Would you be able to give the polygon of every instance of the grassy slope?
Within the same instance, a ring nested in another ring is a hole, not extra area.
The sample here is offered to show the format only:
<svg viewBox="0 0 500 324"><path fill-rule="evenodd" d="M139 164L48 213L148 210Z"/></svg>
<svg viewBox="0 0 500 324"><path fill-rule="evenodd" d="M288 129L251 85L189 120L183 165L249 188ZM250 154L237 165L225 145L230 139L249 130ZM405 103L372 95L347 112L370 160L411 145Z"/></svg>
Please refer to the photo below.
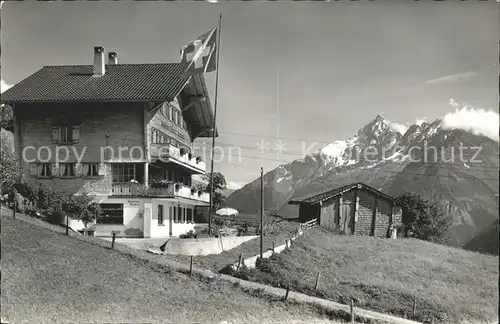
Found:
<svg viewBox="0 0 500 324"><path fill-rule="evenodd" d="M219 281L203 282L150 262L137 260L123 254L35 226L17 220L7 219L2 212L1 233L2 237L1 254L1 290L2 318L14 323L52 323L77 321L94 322L159 322L184 323L193 322L216 323L226 320L230 322L257 322L266 321L295 322L300 321L313 322L321 320L314 309L305 306L289 305L253 297L236 287Z"/></svg>
<svg viewBox="0 0 500 324"><path fill-rule="evenodd" d="M271 258L266 269L246 271L245 275L251 280L277 285L284 279L290 283L291 289L346 303L352 298L361 307L402 316L410 316L413 305L412 294L417 293L417 320L426 321L430 318L445 320L449 323L491 321L497 319L498 293L498 258L417 240L387 240L368 237L347 237L337 236L320 229L313 229L305 233L291 249ZM321 270L319 290L314 292L316 273Z"/></svg>

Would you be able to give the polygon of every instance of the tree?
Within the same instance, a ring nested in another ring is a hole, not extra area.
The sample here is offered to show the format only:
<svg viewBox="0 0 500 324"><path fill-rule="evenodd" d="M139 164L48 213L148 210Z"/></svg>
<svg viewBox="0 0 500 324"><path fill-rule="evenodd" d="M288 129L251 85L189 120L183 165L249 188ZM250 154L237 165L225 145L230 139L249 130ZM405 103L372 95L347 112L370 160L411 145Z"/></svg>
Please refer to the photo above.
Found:
<svg viewBox="0 0 500 324"><path fill-rule="evenodd" d="M16 158L13 146L12 141L3 131L0 136L0 184L2 189L8 189L12 188L15 184L22 181L22 175L21 168Z"/></svg>
<svg viewBox="0 0 500 324"><path fill-rule="evenodd" d="M225 190L227 187L227 185L225 177L222 173L218 172L213 172L213 185L214 191L212 197L212 203L213 209L217 210L224 205L224 201L226 197L221 193L216 190ZM210 173L203 175L203 179L208 183L205 189L209 193L211 189L211 180Z"/></svg>
<svg viewBox="0 0 500 324"><path fill-rule="evenodd" d="M450 244L452 235L452 219L447 213L443 205L440 203L439 194L434 192L432 199L426 200L418 194L411 192L407 192L396 197L404 203L402 221L405 232L405 236L409 236L410 232L412 236L420 239L443 244Z"/></svg>
<svg viewBox="0 0 500 324"><path fill-rule="evenodd" d="M13 112L12 108L8 105L1 105L0 108L0 127L6 129L4 130L12 131L13 129Z"/></svg>
<svg viewBox="0 0 500 324"><path fill-rule="evenodd" d="M81 220L87 227L87 224L100 217L101 217L102 213L100 206L94 198L94 196L86 193L75 195L70 196L67 201L64 202L62 208L65 213L73 219Z"/></svg>

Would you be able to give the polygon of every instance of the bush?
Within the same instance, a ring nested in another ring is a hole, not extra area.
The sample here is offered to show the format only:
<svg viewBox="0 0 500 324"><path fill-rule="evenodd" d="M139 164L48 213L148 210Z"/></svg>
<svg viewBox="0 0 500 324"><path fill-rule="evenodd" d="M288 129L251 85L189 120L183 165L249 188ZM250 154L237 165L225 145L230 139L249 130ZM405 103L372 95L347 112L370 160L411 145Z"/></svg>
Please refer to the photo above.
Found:
<svg viewBox="0 0 500 324"><path fill-rule="evenodd" d="M246 222L237 227L237 236L244 236L248 235L250 226L250 224Z"/></svg>
<svg viewBox="0 0 500 324"><path fill-rule="evenodd" d="M445 244L450 244L453 224L451 216L446 213L446 208L441 204L445 200L436 193L433 194L431 199L427 200L418 194L410 192L407 192L398 196L398 199L404 203L402 223L404 227L405 236L413 236L416 238L436 243Z"/></svg>
<svg viewBox="0 0 500 324"><path fill-rule="evenodd" d="M46 213L46 221L53 224L58 225L62 224L65 216L63 211L59 208L50 208Z"/></svg>
<svg viewBox="0 0 500 324"><path fill-rule="evenodd" d="M218 217L214 217L213 220L213 224L217 225L218 226L224 226L224 220Z"/></svg>
<svg viewBox="0 0 500 324"><path fill-rule="evenodd" d="M178 237L182 239L197 238L197 234L192 230L190 230L190 231L184 234L182 234Z"/></svg>
<svg viewBox="0 0 500 324"><path fill-rule="evenodd" d="M33 184L24 184L17 190L22 191L27 195L28 200L35 204L36 208L43 211L46 211L57 206L62 209L62 207L64 196L62 193L52 188L39 183Z"/></svg>
<svg viewBox="0 0 500 324"><path fill-rule="evenodd" d="M37 215L37 210L34 204L30 203L24 206L24 210L22 212L30 216L36 217Z"/></svg>

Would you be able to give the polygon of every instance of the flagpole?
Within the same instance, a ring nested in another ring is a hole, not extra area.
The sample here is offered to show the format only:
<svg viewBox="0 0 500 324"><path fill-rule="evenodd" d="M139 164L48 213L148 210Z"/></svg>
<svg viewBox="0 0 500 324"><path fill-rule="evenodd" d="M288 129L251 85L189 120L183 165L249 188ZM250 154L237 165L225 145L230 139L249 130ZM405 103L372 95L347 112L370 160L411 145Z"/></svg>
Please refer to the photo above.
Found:
<svg viewBox="0 0 500 324"><path fill-rule="evenodd" d="M209 226L208 224L209 235L213 234L212 233L212 219L213 197L214 189L213 182L214 160L214 154L216 131L216 119L217 113L218 93L219 67L220 40L222 17L222 13L220 13L219 23L218 28L217 42L216 51L217 49L216 58L216 73L215 92L214 113L212 135L212 141L211 162L210 183L209 181L210 186L209 205Z"/></svg>

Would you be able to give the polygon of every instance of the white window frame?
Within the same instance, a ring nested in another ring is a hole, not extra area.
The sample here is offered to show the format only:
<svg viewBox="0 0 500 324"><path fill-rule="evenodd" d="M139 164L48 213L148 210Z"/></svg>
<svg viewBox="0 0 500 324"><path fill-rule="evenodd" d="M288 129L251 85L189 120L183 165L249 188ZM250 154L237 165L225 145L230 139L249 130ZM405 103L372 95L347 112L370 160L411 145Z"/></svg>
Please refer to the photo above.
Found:
<svg viewBox="0 0 500 324"><path fill-rule="evenodd" d="M115 163L113 164L112 165L112 179L113 183L127 183L131 181L136 179L136 164L130 163Z"/></svg>
<svg viewBox="0 0 500 324"><path fill-rule="evenodd" d="M104 213L109 210L110 211L115 212L120 215L118 216L115 215L111 218L119 221L109 221L109 217L107 221L106 220L98 219L97 223L101 224L118 225L123 225L124 223L124 204L122 203L104 203L100 205ZM109 205L116 207L114 208L104 208L104 206L111 206Z"/></svg>
<svg viewBox="0 0 500 324"><path fill-rule="evenodd" d="M59 163L59 168L58 166L59 172L59 177L64 178L74 178L76 175L76 163ZM70 174L71 172L72 169L72 174Z"/></svg>
<svg viewBox="0 0 500 324"><path fill-rule="evenodd" d="M73 125L61 125L57 126L52 126L52 142L60 144L71 144L78 143L80 139L80 127Z"/></svg>
<svg viewBox="0 0 500 324"><path fill-rule="evenodd" d="M82 176L85 177L98 177L99 175L99 163L82 163L83 168L83 172ZM95 169L95 173L94 171ZM90 172L90 176L89 174Z"/></svg>
<svg viewBox="0 0 500 324"><path fill-rule="evenodd" d="M38 166L38 177L44 178L48 178L53 176L52 171L52 163L39 163Z"/></svg>

